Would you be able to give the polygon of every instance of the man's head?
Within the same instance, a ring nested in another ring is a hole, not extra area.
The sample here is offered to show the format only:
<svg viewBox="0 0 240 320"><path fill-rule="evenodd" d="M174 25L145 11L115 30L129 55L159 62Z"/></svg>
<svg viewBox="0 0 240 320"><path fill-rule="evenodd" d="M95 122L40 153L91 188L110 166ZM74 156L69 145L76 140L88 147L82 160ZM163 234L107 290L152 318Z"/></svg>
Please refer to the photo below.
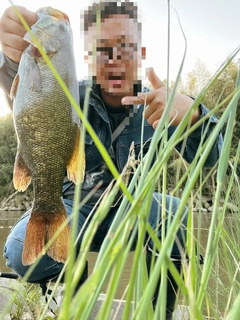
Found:
<svg viewBox="0 0 240 320"><path fill-rule="evenodd" d="M142 58L145 56L145 48L141 48L141 25L138 21L138 7L132 2L113 2L110 1L106 2L95 3L84 12L84 23L85 45L86 56L90 74L95 83L101 86L103 94L116 97L117 96L121 97L127 94L133 94L134 86L138 84Z"/></svg>

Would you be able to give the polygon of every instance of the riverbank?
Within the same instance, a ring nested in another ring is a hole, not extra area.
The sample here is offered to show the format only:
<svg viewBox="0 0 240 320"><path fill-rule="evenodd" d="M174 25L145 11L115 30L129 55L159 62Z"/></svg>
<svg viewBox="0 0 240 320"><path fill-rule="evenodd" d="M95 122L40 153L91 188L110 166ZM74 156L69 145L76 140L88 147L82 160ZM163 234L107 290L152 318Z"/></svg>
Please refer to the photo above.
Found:
<svg viewBox="0 0 240 320"><path fill-rule="evenodd" d="M31 194L23 193L17 191L15 192L7 198L8 197L3 198L0 203L0 211L26 211L30 209L32 204L32 199Z"/></svg>
<svg viewBox="0 0 240 320"><path fill-rule="evenodd" d="M31 194L16 192L7 198L5 197L0 203L0 211L26 211L30 209L32 204L32 198ZM214 196L212 196L201 194L197 194L194 199L189 199L188 203L192 208L193 212L199 212L197 211L206 212L212 212L213 210ZM226 209L231 212L238 212L238 207L232 203L228 202L226 205ZM225 199L221 198L218 206L219 210L222 210ZM171 194L174 188L170 187L167 191L167 194ZM181 198L183 190L180 188L178 197Z"/></svg>

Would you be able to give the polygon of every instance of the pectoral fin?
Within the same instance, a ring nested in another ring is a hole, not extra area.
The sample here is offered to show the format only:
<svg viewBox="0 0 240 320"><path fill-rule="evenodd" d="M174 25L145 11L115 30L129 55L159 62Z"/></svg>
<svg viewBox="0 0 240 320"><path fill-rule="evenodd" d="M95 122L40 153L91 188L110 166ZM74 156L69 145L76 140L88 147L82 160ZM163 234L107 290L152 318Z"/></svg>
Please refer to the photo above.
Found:
<svg viewBox="0 0 240 320"><path fill-rule="evenodd" d="M25 61L25 64L22 71L21 76L22 81L24 81L24 85L30 89L32 91L40 91L42 88L42 76L37 63L35 59L31 54L31 50L36 50L33 46L29 46L24 54L28 56L27 57ZM21 75L17 74L14 79L10 92L10 98L12 99L16 97L17 92L20 80L20 76Z"/></svg>
<svg viewBox="0 0 240 320"><path fill-rule="evenodd" d="M30 183L31 181L31 173L24 161L19 151L18 150L16 156L15 161L13 175L13 183L16 190L21 191L25 191Z"/></svg>
<svg viewBox="0 0 240 320"><path fill-rule="evenodd" d="M10 98L13 99L15 98L18 87L19 82L20 78L19 74L17 74L14 79L12 85L10 92Z"/></svg>
<svg viewBox="0 0 240 320"><path fill-rule="evenodd" d="M25 69L24 78L30 90L39 92L42 88L42 76L35 58L31 57L29 57L28 62ZM31 50L36 51L36 49L32 46L31 45Z"/></svg>
<svg viewBox="0 0 240 320"><path fill-rule="evenodd" d="M80 148L80 136L81 132L80 129L78 129L76 138L75 142L75 146L70 160L67 166L68 179L76 183L78 175L80 174L81 180L82 182L84 177L85 171L85 156L84 149Z"/></svg>

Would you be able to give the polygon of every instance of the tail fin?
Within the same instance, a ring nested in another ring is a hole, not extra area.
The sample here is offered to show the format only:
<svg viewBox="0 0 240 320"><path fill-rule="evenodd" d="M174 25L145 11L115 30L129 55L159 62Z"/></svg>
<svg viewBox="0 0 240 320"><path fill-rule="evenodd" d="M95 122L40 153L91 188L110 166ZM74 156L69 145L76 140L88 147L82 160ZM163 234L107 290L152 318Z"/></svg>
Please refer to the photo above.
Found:
<svg viewBox="0 0 240 320"><path fill-rule="evenodd" d="M56 261L64 263L66 261L68 254L68 250L69 236L70 230L68 225L65 226L63 230L54 241L46 252L45 247L47 243L58 231L61 226L66 220L66 212L64 206L58 211L45 213L34 211L32 211L30 219L27 225L25 241L22 256L22 261L23 265L30 265L34 263L39 254L47 254Z"/></svg>

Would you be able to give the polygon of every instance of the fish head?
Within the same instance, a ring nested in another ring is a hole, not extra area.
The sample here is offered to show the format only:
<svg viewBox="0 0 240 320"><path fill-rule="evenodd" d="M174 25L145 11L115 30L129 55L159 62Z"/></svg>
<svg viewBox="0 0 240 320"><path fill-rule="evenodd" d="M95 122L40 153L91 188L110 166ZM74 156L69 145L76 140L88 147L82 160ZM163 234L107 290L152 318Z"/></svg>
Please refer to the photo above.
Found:
<svg viewBox="0 0 240 320"><path fill-rule="evenodd" d="M42 47L46 54L51 55L55 54L60 49L62 39L67 35L65 34L71 32L70 28L70 24L68 16L64 13L56 9L49 7L45 7L37 11L38 19L36 23L32 26L30 31L25 34L24 39L32 45L28 50L28 53L36 58L41 57L40 51L37 48L39 44Z"/></svg>

